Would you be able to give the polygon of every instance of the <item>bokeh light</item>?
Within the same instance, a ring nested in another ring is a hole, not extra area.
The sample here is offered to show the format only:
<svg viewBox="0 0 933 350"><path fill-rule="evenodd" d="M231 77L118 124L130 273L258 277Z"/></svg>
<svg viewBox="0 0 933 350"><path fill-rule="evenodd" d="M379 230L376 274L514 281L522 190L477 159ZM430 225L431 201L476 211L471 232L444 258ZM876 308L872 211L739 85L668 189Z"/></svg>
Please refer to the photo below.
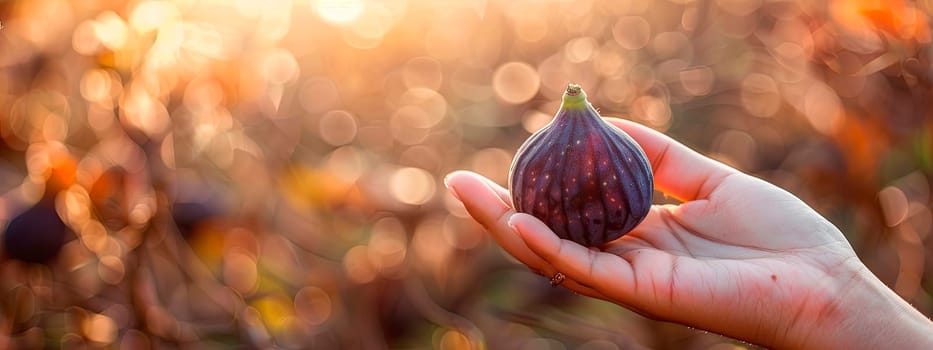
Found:
<svg viewBox="0 0 933 350"><path fill-rule="evenodd" d="M535 69L527 64L519 62L509 62L497 68L493 76L493 87L499 97L506 102L516 104L526 102L537 94L540 83L540 79Z"/></svg>
<svg viewBox="0 0 933 350"><path fill-rule="evenodd" d="M298 291L295 296L294 306L297 314L304 320L313 325L318 325L328 320L331 315L333 306L331 298L328 293L318 287L308 286Z"/></svg>
<svg viewBox="0 0 933 350"><path fill-rule="evenodd" d="M394 197L400 201L407 204L420 205L425 203L431 199L434 195L436 186L431 174L423 169L410 167L397 170L391 175L390 186L390 190Z"/></svg>

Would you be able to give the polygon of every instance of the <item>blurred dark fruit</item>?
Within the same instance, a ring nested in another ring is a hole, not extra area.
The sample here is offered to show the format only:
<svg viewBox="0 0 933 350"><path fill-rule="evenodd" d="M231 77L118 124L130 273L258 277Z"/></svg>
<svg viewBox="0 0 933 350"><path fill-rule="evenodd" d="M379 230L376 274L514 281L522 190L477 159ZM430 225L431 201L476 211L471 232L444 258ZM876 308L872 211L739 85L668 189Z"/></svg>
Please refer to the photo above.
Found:
<svg viewBox="0 0 933 350"><path fill-rule="evenodd" d="M199 232L222 226L223 220L229 213L226 196L228 190L217 183L186 173L182 173L177 176L173 184L171 214L182 237L190 238Z"/></svg>
<svg viewBox="0 0 933 350"><path fill-rule="evenodd" d="M217 206L209 202L205 201L203 202L178 202L173 204L172 209L172 216L181 234L187 238L209 223L213 220L217 219L223 215L223 211Z"/></svg>
<svg viewBox="0 0 933 350"><path fill-rule="evenodd" d="M7 227L3 237L3 248L8 258L14 259L32 263L47 263L58 255L68 234L68 229L59 216L51 201L42 201L12 219Z"/></svg>
<svg viewBox="0 0 933 350"><path fill-rule="evenodd" d="M572 240L585 246L599 246L616 239L630 231L645 218L652 203L653 178L649 162L639 145L620 129L603 121L578 84L570 84L564 94L562 105L555 118L546 126L531 136L519 149L512 164L509 183L514 206L518 211L531 214L542 220L561 238Z"/></svg>
<svg viewBox="0 0 933 350"><path fill-rule="evenodd" d="M42 197L35 205L13 217L7 226L3 236L3 250L7 258L33 263L47 263L57 257L66 239L70 234L70 230L62 220L56 210L55 202L58 195L75 183L77 168L77 162L63 145L51 143L41 146L36 152L36 157L45 160L44 185L44 192Z"/></svg>

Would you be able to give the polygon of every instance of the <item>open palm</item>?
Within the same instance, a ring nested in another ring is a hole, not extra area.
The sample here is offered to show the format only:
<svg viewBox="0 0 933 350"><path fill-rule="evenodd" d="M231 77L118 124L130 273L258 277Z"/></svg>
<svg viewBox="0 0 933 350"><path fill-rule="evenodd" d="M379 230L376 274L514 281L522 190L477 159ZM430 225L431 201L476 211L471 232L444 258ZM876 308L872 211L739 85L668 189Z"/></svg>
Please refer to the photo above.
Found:
<svg viewBox="0 0 933 350"><path fill-rule="evenodd" d="M560 272L568 277L562 285L582 294L614 302L654 318L682 323L762 344L780 347L803 347L821 319L833 313L836 300L845 293L846 284L864 269L842 234L830 223L797 198L782 189L705 157L660 133L631 122L610 118L612 123L626 131L642 146L651 162L658 190L683 202L678 205L654 205L645 220L630 233L597 249L560 239L540 221L532 216L515 212L511 206L507 190L476 174L456 171L447 178L446 183L475 219L482 224L505 250L535 271L547 277Z"/></svg>

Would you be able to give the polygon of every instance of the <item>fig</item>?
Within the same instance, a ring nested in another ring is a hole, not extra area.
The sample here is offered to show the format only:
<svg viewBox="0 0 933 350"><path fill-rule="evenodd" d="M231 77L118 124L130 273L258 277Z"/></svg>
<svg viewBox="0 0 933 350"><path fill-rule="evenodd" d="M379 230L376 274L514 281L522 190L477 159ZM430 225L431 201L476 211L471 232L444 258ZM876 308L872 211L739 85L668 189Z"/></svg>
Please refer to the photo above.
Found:
<svg viewBox="0 0 933 350"><path fill-rule="evenodd" d="M513 206L517 211L530 214L541 220L561 238L571 240L585 246L597 247L623 236L639 224L647 215L652 203L653 189L653 176L650 165L643 150L627 133L605 121L587 99L586 94L578 84L570 84L562 97L562 103L556 115L549 124L533 134L520 146L512 162L509 179L509 187Z"/></svg>

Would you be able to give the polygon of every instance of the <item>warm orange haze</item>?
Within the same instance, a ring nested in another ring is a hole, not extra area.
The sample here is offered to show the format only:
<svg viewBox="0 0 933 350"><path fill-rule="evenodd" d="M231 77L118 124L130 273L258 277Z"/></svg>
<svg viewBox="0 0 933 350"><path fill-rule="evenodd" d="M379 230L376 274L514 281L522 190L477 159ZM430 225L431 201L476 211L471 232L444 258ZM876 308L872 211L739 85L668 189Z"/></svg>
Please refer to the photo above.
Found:
<svg viewBox="0 0 933 350"><path fill-rule="evenodd" d="M706 155L771 182L801 198L843 231L862 260L882 281L927 316L933 315L933 74L932 1L628 0L382 0L9 0L0 2L0 227L4 228L0 266L0 348L194 348L681 349L740 349L754 346L721 336L647 318L619 306L557 289L504 253L444 188L444 175L458 169L472 170L506 186L512 157L524 140L551 120L569 83L579 83L601 115L625 118L658 130ZM655 192L654 204L676 200Z"/></svg>

